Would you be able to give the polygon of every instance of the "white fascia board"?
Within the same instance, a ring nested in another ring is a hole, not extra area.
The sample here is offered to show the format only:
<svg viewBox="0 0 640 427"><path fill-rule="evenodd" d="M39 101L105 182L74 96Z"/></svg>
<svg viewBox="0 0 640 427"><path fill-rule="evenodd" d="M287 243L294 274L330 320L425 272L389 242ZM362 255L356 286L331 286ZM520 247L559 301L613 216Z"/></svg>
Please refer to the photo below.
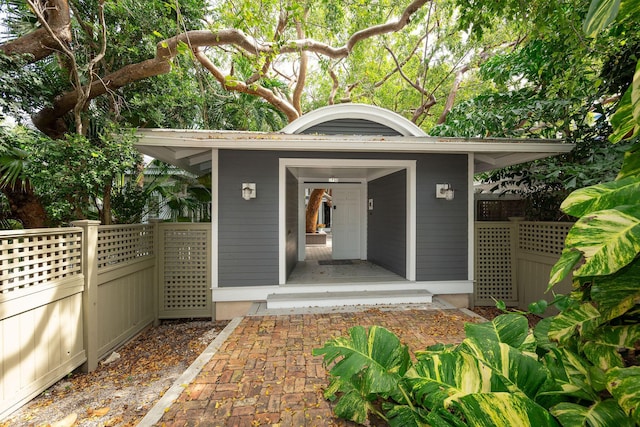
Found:
<svg viewBox="0 0 640 427"><path fill-rule="evenodd" d="M557 154L569 152L575 145L545 140L500 140L473 140L449 138L419 137L407 136L403 137L329 135L299 135L252 133L239 133L232 135L209 132L199 137L195 137L189 133L177 131L167 132L145 131L138 134L142 137L136 145L140 147L167 146L178 148L196 148L201 147L238 150L312 151L414 152L465 153L469 152L478 153L541 153Z"/></svg>

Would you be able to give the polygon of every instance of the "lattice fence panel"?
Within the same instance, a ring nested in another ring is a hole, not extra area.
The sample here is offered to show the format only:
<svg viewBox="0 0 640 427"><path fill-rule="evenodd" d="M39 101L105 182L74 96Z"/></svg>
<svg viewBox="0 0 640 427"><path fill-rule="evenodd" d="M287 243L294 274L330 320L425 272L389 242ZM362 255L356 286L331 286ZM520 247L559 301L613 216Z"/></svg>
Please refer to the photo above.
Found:
<svg viewBox="0 0 640 427"><path fill-rule="evenodd" d="M38 230L37 234L30 232L0 232L0 295L9 295L14 292L27 291L32 287L62 280L73 276L82 274L82 252L81 248L82 240L82 234L81 230L61 229L54 231L48 231Z"/></svg>
<svg viewBox="0 0 640 427"><path fill-rule="evenodd" d="M139 224L136 225L100 226L98 232L98 248L97 252L98 266L98 270L116 265L133 261L137 261L142 258L155 256L153 250L154 244L153 225Z"/></svg>
<svg viewBox="0 0 640 427"><path fill-rule="evenodd" d="M515 248L513 234L516 230L511 223L486 223L476 223L475 244L475 252L476 256L475 269L476 282L475 287L475 298L476 304L483 304L492 303L493 299L500 300L510 303L517 302L517 289L514 282L515 271L514 254Z"/></svg>
<svg viewBox="0 0 640 427"><path fill-rule="evenodd" d="M211 283L210 252L209 248L211 231L210 226L196 225L189 227L163 228L163 293L162 304L160 308L161 316L169 316L188 315L192 316L203 315L211 315Z"/></svg>
<svg viewBox="0 0 640 427"><path fill-rule="evenodd" d="M573 223L547 222L522 222L518 224L519 228L518 248L522 251L526 251L543 255L560 256L564 247L565 238L569 230L573 225Z"/></svg>

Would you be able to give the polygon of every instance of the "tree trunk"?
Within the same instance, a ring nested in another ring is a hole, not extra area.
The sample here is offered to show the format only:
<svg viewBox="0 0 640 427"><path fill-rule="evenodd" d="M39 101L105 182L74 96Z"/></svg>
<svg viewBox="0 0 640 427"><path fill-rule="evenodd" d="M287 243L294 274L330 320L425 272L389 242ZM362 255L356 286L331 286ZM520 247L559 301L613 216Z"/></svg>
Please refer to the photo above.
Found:
<svg viewBox="0 0 640 427"><path fill-rule="evenodd" d="M47 227L48 223L46 212L38 197L33 192L33 190L29 183L23 184L17 183L14 187L5 186L2 191L9 201L12 217L20 221L25 229L38 228L42 228Z"/></svg>
<svg viewBox="0 0 640 427"><path fill-rule="evenodd" d="M315 233L316 231L318 215L318 212L322 202L323 197L326 191L325 189L314 189L311 193L307 207L306 212L306 233Z"/></svg>

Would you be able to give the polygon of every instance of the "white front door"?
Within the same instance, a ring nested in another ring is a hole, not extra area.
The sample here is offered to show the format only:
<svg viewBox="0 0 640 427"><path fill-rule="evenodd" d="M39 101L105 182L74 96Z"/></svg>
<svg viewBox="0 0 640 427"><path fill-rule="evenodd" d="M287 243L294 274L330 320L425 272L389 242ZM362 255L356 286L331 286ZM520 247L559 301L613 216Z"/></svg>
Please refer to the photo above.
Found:
<svg viewBox="0 0 640 427"><path fill-rule="evenodd" d="M333 241L332 248L332 259L360 259L361 253L361 216L362 212L360 186L332 186L333 211L331 228Z"/></svg>

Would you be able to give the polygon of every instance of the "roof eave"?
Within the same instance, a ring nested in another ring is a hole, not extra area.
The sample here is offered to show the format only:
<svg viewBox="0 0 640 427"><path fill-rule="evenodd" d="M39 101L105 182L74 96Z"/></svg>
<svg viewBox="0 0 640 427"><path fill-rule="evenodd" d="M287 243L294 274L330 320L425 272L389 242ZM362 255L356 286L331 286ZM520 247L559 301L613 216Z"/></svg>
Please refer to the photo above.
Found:
<svg viewBox="0 0 640 427"><path fill-rule="evenodd" d="M447 138L423 136L397 136L391 137L377 136L329 135L295 135L279 133L155 129L139 131L140 140L136 145L141 152L179 166L195 173L204 173L208 149L291 151L356 152L423 153L476 153L476 172L480 172L570 152L575 146L558 140Z"/></svg>

